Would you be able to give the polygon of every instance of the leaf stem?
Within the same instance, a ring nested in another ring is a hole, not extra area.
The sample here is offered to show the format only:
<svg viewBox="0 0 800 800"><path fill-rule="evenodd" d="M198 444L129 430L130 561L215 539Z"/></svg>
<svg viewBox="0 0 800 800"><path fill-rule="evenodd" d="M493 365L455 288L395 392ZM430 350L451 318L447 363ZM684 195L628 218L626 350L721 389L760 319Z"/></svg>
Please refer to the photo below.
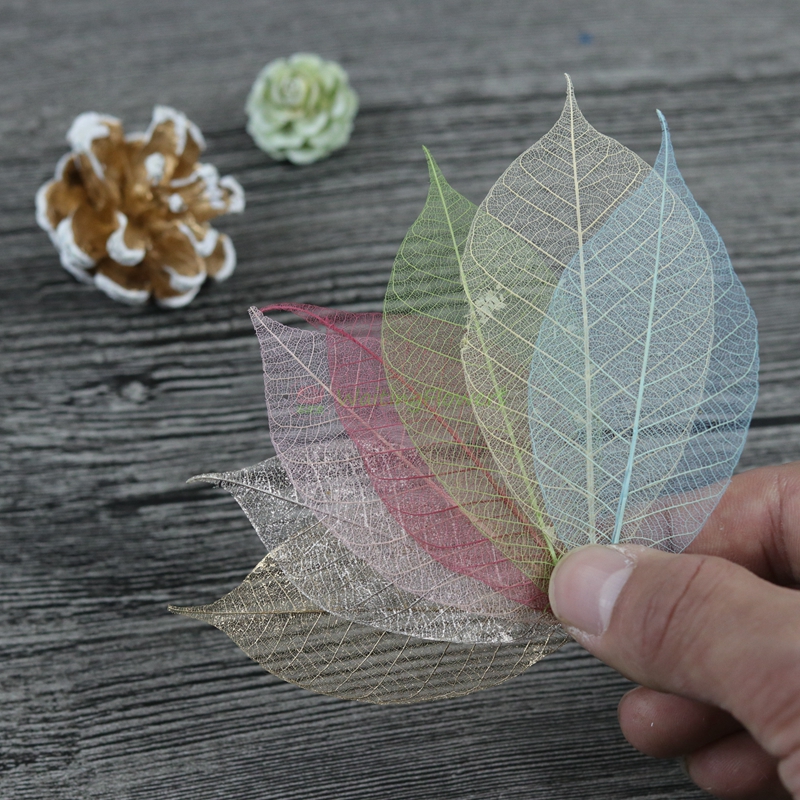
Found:
<svg viewBox="0 0 800 800"><path fill-rule="evenodd" d="M661 248L666 198L669 152L665 151L660 211L653 278L651 288L650 306L648 316L648 322L643 354L636 407L632 430L632 436L615 519L615 526L612 538L613 545L619 543L628 496L637 445L651 340L660 262Z"/></svg>
<svg viewBox="0 0 800 800"><path fill-rule="evenodd" d="M580 193L577 171L577 159L574 124L575 116L573 105L574 97L571 80L569 86L570 120L570 134L576 214L576 228L578 244L583 325L585 401L585 430L586 486L588 527L588 533L591 543L595 542L596 511L595 506L595 487L593 449L593 417L591 383L592 379L592 362L589 347L589 326L582 223L581 218Z"/></svg>

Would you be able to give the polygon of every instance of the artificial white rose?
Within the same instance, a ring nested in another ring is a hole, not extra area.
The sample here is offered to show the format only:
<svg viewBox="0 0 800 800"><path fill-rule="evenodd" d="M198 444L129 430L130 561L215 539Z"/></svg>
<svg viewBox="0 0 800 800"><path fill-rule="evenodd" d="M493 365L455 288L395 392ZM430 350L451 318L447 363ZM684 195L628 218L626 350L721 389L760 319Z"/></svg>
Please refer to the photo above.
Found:
<svg viewBox="0 0 800 800"><path fill-rule="evenodd" d="M327 156L348 142L358 108L358 97L349 84L347 73L337 63L325 60L314 54L298 53L287 59L278 59L265 66L256 78L247 100L246 111L249 119L247 129L257 145L275 159L288 160L296 164L309 164Z"/></svg>

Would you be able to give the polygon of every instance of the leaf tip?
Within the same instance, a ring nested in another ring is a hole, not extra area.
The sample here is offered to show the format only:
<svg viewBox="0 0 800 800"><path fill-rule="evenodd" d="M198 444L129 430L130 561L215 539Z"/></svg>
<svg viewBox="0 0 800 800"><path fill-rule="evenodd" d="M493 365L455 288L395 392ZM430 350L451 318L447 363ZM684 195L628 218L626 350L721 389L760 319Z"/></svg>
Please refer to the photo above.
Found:
<svg viewBox="0 0 800 800"><path fill-rule="evenodd" d="M657 114L662 128L662 136L661 153L659 158L661 158L663 154L667 154L672 152L672 147L669 127L666 118L660 109L655 109Z"/></svg>
<svg viewBox="0 0 800 800"><path fill-rule="evenodd" d="M194 483L207 483L216 484L224 477L220 474L216 473L206 473L194 476L193 476L186 481L187 484Z"/></svg>
<svg viewBox="0 0 800 800"><path fill-rule="evenodd" d="M208 622L208 617L209 613L213 613L208 606L185 607L168 605L167 610L174 614L191 618L206 622Z"/></svg>
<svg viewBox="0 0 800 800"><path fill-rule="evenodd" d="M186 616L194 616L192 612L194 610L190 607L186 607L174 606L170 605L166 607L168 611L174 614Z"/></svg>
<svg viewBox="0 0 800 800"><path fill-rule="evenodd" d="M259 321L263 319L264 311L270 306L265 306L262 308L254 305L249 307L248 312L250 316L252 322L255 327Z"/></svg>
<svg viewBox="0 0 800 800"><path fill-rule="evenodd" d="M567 89L564 107L562 113L562 117L566 116L567 118L578 119L582 118L582 113L579 108L576 100L574 86L571 77L568 73L564 73L567 83Z"/></svg>
<svg viewBox="0 0 800 800"><path fill-rule="evenodd" d="M425 155L430 177L433 179L437 166L435 160L432 155L429 149L423 144L422 148Z"/></svg>

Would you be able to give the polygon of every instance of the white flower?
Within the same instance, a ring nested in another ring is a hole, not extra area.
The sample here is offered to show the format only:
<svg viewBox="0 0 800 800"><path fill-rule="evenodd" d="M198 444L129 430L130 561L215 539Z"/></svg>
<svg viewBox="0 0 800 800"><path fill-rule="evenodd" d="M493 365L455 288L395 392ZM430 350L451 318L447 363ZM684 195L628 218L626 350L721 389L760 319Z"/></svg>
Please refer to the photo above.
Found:
<svg viewBox="0 0 800 800"><path fill-rule="evenodd" d="M307 164L317 161L345 145L349 139L358 106L358 97L349 84L347 74L338 63L324 60L315 54L298 53L287 59L278 59L265 66L259 74L250 92L245 108L249 118L247 129L257 145L275 159L288 160L296 164Z"/></svg>

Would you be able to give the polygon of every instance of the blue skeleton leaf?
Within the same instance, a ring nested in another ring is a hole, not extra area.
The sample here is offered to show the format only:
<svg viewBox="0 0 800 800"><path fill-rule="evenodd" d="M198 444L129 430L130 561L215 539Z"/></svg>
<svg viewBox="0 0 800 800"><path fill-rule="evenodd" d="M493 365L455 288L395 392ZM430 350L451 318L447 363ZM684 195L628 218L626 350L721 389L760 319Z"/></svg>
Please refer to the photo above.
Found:
<svg viewBox="0 0 800 800"><path fill-rule="evenodd" d="M635 193L622 203L590 240L581 243L555 289L538 336L529 376L529 420L534 463L546 508L558 538L567 548L589 543L634 542L679 552L695 537L726 488L741 452L757 395L758 354L755 317L716 229L696 202L678 171L665 119L659 112L664 135L655 167Z"/></svg>

